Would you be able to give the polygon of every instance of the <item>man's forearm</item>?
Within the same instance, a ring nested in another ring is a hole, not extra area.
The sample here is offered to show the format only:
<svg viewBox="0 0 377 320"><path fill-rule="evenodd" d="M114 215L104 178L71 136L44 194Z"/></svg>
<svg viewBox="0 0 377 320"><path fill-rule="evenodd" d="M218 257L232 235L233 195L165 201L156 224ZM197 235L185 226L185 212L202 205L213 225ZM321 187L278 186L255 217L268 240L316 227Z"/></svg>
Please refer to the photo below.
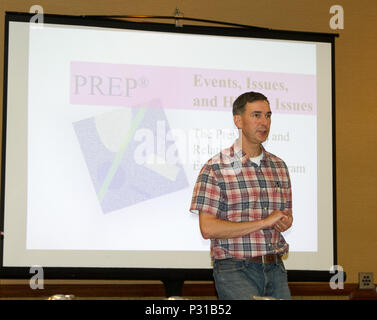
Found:
<svg viewBox="0 0 377 320"><path fill-rule="evenodd" d="M280 211L274 211L265 219L252 221L240 222L236 222L223 220L219 219L212 215L204 213L199 213L200 228L203 238L208 239L225 239L243 236L263 229L272 227L283 217L283 213Z"/></svg>

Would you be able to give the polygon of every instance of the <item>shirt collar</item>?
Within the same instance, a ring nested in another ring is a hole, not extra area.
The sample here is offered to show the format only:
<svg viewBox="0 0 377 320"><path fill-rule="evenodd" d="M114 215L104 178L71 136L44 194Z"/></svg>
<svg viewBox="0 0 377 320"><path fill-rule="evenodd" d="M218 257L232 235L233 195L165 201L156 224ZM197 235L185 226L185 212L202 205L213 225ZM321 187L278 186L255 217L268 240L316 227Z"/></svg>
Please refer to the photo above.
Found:
<svg viewBox="0 0 377 320"><path fill-rule="evenodd" d="M231 147L230 151L230 155L234 157L236 159L241 159L241 163L244 164L249 160L249 157L247 155L241 148L238 140L236 140ZM263 159L262 157L261 161L267 161L269 157L269 154L265 149L261 143L261 148L263 155Z"/></svg>

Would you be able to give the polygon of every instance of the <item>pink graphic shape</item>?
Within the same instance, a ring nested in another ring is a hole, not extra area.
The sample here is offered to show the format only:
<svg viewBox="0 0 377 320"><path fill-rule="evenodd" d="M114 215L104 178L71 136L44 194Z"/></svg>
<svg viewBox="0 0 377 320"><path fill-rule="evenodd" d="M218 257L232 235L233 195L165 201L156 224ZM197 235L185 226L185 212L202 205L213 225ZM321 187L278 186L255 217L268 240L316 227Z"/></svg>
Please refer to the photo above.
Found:
<svg viewBox="0 0 377 320"><path fill-rule="evenodd" d="M192 68L157 66L119 64L88 62L72 61L70 72L70 103L80 105L124 106L131 107L139 104L146 100L159 99L164 109L181 109L227 111L231 109L234 99L244 92L255 91L264 93L269 99L272 112L277 113L315 115L317 110L316 87L316 75L310 75L248 71L218 70L199 68Z"/></svg>

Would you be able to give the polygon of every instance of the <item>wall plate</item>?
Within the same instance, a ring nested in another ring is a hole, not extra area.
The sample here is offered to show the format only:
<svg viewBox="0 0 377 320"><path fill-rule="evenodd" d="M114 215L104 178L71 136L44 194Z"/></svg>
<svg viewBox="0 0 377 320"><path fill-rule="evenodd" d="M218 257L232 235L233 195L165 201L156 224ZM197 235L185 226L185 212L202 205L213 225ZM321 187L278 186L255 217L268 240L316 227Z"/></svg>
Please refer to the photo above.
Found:
<svg viewBox="0 0 377 320"><path fill-rule="evenodd" d="M359 289L374 289L373 274L372 272L359 272Z"/></svg>

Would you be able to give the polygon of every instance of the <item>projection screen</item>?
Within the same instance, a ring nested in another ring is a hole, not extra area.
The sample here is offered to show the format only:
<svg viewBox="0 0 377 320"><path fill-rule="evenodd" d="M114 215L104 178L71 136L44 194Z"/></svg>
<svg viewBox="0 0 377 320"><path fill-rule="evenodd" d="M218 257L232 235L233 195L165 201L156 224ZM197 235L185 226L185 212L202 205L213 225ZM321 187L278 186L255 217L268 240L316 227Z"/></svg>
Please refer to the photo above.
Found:
<svg viewBox="0 0 377 320"><path fill-rule="evenodd" d="M248 91L262 92L269 98L272 114L272 123L269 138L264 144L266 150L284 159L289 169L292 184L294 225L283 234L291 249L285 261L288 270L316 271L327 270L336 263L335 226L334 127L333 38L328 35L284 32L256 32L234 28L202 27L116 22L69 17L45 18L44 24L33 24L18 15L7 15L6 31L3 121L2 228L4 232L2 247L2 267L28 267L36 265L45 267L72 268L210 269L209 240L204 240L200 233L197 214L189 212L193 188L201 166L211 157L232 144L238 136L232 115L232 103L237 96Z"/></svg>

